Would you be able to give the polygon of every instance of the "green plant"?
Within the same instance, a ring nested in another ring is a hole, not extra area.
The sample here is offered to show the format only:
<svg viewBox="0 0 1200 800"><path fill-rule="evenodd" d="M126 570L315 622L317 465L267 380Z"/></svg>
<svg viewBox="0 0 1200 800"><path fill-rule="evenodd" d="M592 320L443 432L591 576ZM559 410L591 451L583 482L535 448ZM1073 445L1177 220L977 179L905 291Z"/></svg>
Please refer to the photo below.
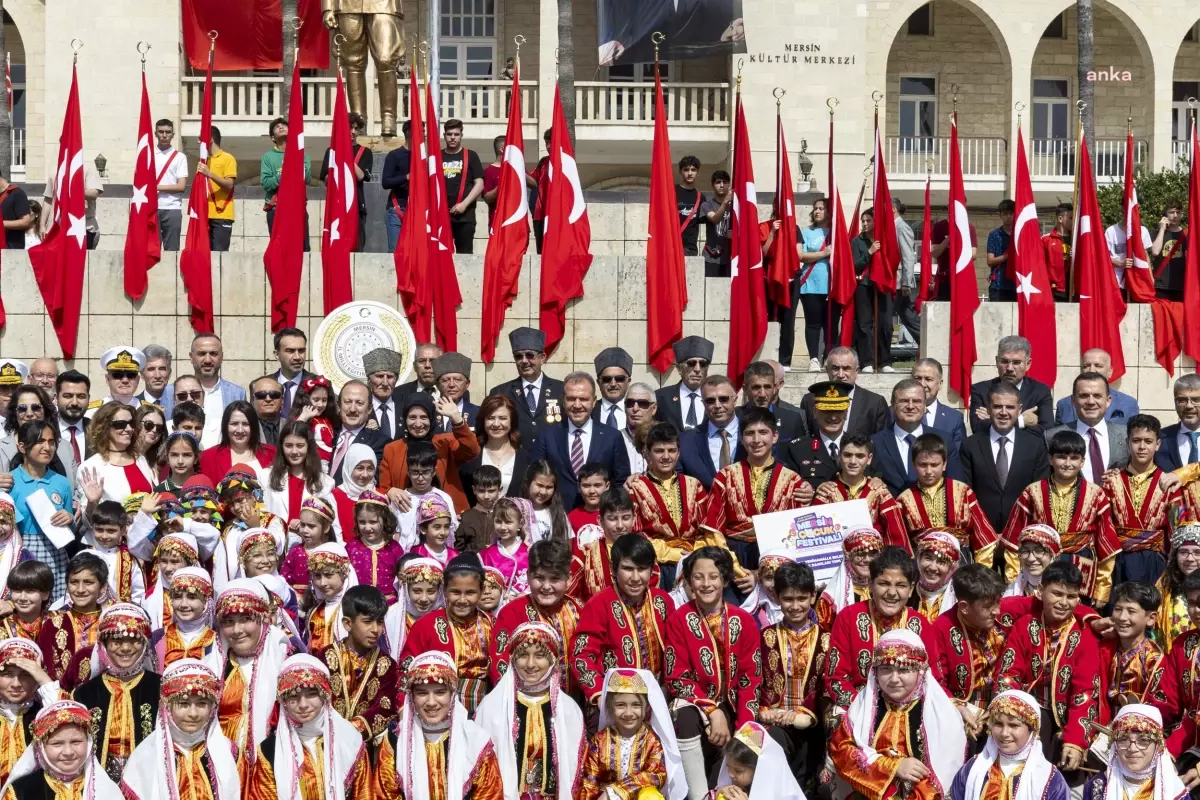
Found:
<svg viewBox="0 0 1200 800"><path fill-rule="evenodd" d="M1189 174L1187 162L1181 159L1175 170L1164 169L1156 173L1150 172L1140 165L1135 171L1135 181L1143 224L1153 234L1163 213L1168 200L1173 199L1183 203L1186 222ZM1102 218L1106 227L1120 221L1122 216L1123 182L1118 180L1099 187L1097 191Z"/></svg>

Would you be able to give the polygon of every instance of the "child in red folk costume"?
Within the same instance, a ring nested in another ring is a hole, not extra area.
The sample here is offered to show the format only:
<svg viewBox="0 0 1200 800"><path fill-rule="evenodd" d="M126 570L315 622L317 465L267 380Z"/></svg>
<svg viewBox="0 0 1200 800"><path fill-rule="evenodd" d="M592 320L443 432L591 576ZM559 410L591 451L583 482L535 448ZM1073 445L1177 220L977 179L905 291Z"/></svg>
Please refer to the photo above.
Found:
<svg viewBox="0 0 1200 800"><path fill-rule="evenodd" d="M577 477L582 505L566 514L572 530L579 531L585 524L599 524L599 504L601 496L611 488L610 477L606 466L594 462L584 463Z"/></svg>
<svg viewBox="0 0 1200 800"><path fill-rule="evenodd" d="M916 597L920 614L931 626L939 616L955 606L955 597L952 578L962 559L958 538L951 532L939 528L924 533L916 543L917 561L919 576Z"/></svg>
<svg viewBox="0 0 1200 800"><path fill-rule="evenodd" d="M890 494L882 480L865 476L873 457L873 444L867 436L846 433L842 436L839 456L839 473L835 480L820 484L813 504L838 503L854 499L865 499L868 504L872 523L888 545L899 546L911 555L911 544L900 508Z"/></svg>
<svg viewBox="0 0 1200 800"><path fill-rule="evenodd" d="M1116 556L1121 549L1113 524L1108 497L1100 486L1086 481L1081 473L1086 447L1083 438L1075 431L1065 430L1054 435L1049 445L1051 476L1028 486L1014 504L1002 537L1006 550L1006 569L1008 580L1016 579L1018 539L1020 532L1031 523L1044 523L1053 526L1059 533L1062 551L1080 570L1083 579L1082 596L1100 607L1109 599Z"/></svg>
<svg viewBox="0 0 1200 800"><path fill-rule="evenodd" d="M937 434L923 434L916 439L912 447L911 456L917 479L917 485L902 492L896 500L902 514L906 528L914 542L924 533L932 529L949 530L957 538L965 560L992 566L997 546L997 534L978 502L974 492L967 484L944 476L947 463L946 444Z"/></svg>
<svg viewBox="0 0 1200 800"><path fill-rule="evenodd" d="M921 638L910 630L899 629L884 633L872 647L867 681L830 737L829 756L840 778L867 800L882 800L893 797L935 800L946 796L957 772L964 762L967 742L957 709L934 678L929 652Z"/></svg>
<svg viewBox="0 0 1200 800"><path fill-rule="evenodd" d="M1180 507L1180 494L1176 477L1163 472L1155 463L1154 459L1159 447L1160 424L1156 417L1138 414L1127 421L1127 433L1130 462L1125 469L1108 471L1104 476L1103 487L1109 499L1112 516L1121 550L1116 559L1113 578L1114 586L1129 580L1153 584L1161 578L1166 566L1164 555L1170 539L1172 509Z"/></svg>
<svg viewBox="0 0 1200 800"><path fill-rule="evenodd" d="M40 561L28 560L16 564L8 573L6 586L7 592L5 599L0 600L0 638L20 638L36 641L46 617L53 589L54 576L49 566Z"/></svg>
<svg viewBox="0 0 1200 800"><path fill-rule="evenodd" d="M1061 768L1069 785L1078 785L1085 777L1079 772L1092 736L1083 721L1093 720L1104 724L1107 720L1107 709L1099 701L1101 694L1101 668L1096 640L1088 626L1080 623L1074 615L1085 583L1079 568L1070 562L1056 562L1045 570L1041 587L1042 608L1039 613L1026 615L1016 622L1001 655L997 675L998 688L1002 690L1021 688L1033 695L1048 713L1040 732L1047 757Z"/></svg>
<svg viewBox="0 0 1200 800"><path fill-rule="evenodd" d="M39 634L37 642L42 651L47 673L68 689L88 679L88 674L67 674L75 652L94 645L97 641L99 619L102 608L113 602L108 586L108 566L100 556L88 549L72 557L67 567L67 593L65 609L49 612Z"/></svg>
<svg viewBox="0 0 1200 800"><path fill-rule="evenodd" d="M1200 660L1196 655L1200 648L1200 569L1187 576L1183 581L1182 591L1186 598L1192 629L1177 637L1172 645L1164 662L1161 682L1151 694L1151 702L1162 712L1166 730L1171 732L1167 739L1167 749L1176 760L1179 773L1193 786L1200 785L1200 695Z"/></svg>
<svg viewBox="0 0 1200 800"><path fill-rule="evenodd" d="M496 686L508 669L511 658L512 634L522 624L535 622L547 624L556 632L563 645L558 648L561 655L558 677L561 681L564 691L572 691L567 647L573 639L578 626L582 607L578 602L566 595L571 559L570 549L567 544L555 539L548 539L535 543L529 550L529 577L530 591L504 606L496 618L491 637L491 683Z"/></svg>
<svg viewBox="0 0 1200 800"><path fill-rule="evenodd" d="M830 630L836 614L846 607L855 603L868 600L870 596L870 562L884 547L883 537L873 528L863 526L849 529L842 541L843 555L842 562L818 599L816 605L818 619L823 629Z"/></svg>
<svg viewBox="0 0 1200 800"><path fill-rule="evenodd" d="M675 605L669 595L651 586L651 578L656 559L655 552L649 541L639 534L624 534L613 545L611 553L613 585L600 592L583 607L570 650L569 662L573 681L588 702L585 711L595 715L606 671L613 667L643 669L655 676L664 676L663 646L666 622Z"/></svg>
<svg viewBox="0 0 1200 800"><path fill-rule="evenodd" d="M572 570L568 593L584 604L613 585L614 570L611 560L611 551L619 538L634 531L636 520L633 503L628 493L621 487L612 488L602 496L600 504L600 525L603 536L589 536L590 525L580 532L574 547ZM652 573L651 585L657 587L659 582L656 566Z"/></svg>
<svg viewBox="0 0 1200 800"><path fill-rule="evenodd" d="M668 689L676 702L675 727L691 797L703 797L707 784L708 766L715 763L732 733L744 723L755 720L759 709L759 688L762 681L761 636L752 616L724 601L724 592L733 579L733 558L722 548L707 546L696 550L684 564L684 578L691 590L692 600L667 618L664 658Z"/></svg>
<svg viewBox="0 0 1200 800"><path fill-rule="evenodd" d="M345 592L357 583L345 546L334 541L319 546L310 553L308 561L313 598L305 629L305 640L310 652L319 652L326 647L340 641L346 636L347 630L341 603Z"/></svg>
<svg viewBox="0 0 1200 800"><path fill-rule="evenodd" d="M1110 719L1125 705L1147 703L1161 680L1164 657L1164 650L1147 636L1148 631L1153 629L1161 600L1160 594L1151 584L1130 581L1117 585L1113 591L1111 616L1117 639L1103 639L1099 644L1100 661L1105 677L1106 700Z"/></svg>

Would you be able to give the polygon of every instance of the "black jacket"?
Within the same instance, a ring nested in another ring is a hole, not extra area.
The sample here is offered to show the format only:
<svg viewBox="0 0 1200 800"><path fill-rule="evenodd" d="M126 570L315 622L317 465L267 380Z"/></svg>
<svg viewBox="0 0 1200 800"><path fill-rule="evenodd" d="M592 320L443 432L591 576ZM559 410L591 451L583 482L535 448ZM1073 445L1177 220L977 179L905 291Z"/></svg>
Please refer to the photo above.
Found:
<svg viewBox="0 0 1200 800"><path fill-rule="evenodd" d="M999 483L991 444L989 427L984 431L968 437L964 443L960 455L963 478L974 491L982 509L997 532L1003 531L1013 505L1027 486L1049 476L1050 468L1046 445L1042 434L1016 428L1008 479L1002 487Z"/></svg>
<svg viewBox="0 0 1200 800"><path fill-rule="evenodd" d="M819 436L802 436L786 442L780 441L777 450L777 456L780 463L797 473L815 489L821 484L835 479L839 472L839 464L830 455Z"/></svg>
<svg viewBox="0 0 1200 800"><path fill-rule="evenodd" d="M541 384L541 392L537 399L537 407L535 412L531 413L528 406L528 400L524 394L522 388L524 381L520 377L498 385L491 390L490 395L506 395L512 399L516 407L522 446L530 446L537 440L539 433L549 425L565 424L564 387L563 382L543 374ZM549 405L557 408L558 418L552 420L547 418Z"/></svg>
<svg viewBox="0 0 1200 800"><path fill-rule="evenodd" d="M1055 424L1054 415L1054 401L1050 387L1026 375L1022 381L1019 391L1021 404L1024 412L1036 408L1038 422L1036 426L1026 426L1025 430L1040 434ZM973 434L985 431L990 427L990 421L977 419L975 413L977 408L986 407L988 390L1000 379L996 378L973 384L971 388L969 420Z"/></svg>

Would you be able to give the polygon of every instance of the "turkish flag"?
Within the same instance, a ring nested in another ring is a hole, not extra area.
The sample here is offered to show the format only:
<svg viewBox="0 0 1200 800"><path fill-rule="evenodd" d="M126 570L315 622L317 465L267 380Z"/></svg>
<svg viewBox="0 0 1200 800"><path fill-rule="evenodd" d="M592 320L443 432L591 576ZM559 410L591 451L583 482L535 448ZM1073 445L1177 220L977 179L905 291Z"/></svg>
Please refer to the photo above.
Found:
<svg viewBox="0 0 1200 800"><path fill-rule="evenodd" d="M1119 322L1125 317L1126 309L1104 239L1104 229L1097 198L1094 175L1085 137L1081 135L1078 149L1079 157L1077 169L1079 201L1074 231L1073 259L1078 282L1080 326L1080 353L1096 347L1110 354L1112 362L1111 382L1117 380L1126 372Z"/></svg>
<svg viewBox="0 0 1200 800"><path fill-rule="evenodd" d="M1195 312L1200 306L1200 246L1192 246L1189 241L1185 256L1184 307L1195 309L1184 325L1183 332L1183 352L1200 362L1200 313ZM1188 196L1189 200L1189 209L1200 209L1200 170L1196 159L1200 156L1200 142L1195 125L1192 125L1190 156L1190 170ZM1200 230L1200 220L1193 219L1191 227L1196 230Z"/></svg>
<svg viewBox="0 0 1200 800"><path fill-rule="evenodd" d="M462 300L453 258L453 241L450 229L449 208L439 140L438 123L430 84L427 80L425 87L426 111L426 126L425 145L428 150L427 166L429 253L429 279L432 285L432 296L436 342L443 351L457 351L457 309ZM464 181L467 164L464 152Z"/></svg>
<svg viewBox="0 0 1200 800"><path fill-rule="evenodd" d="M409 199L403 214L400 238L393 256L397 275L397 288L408 319L418 343L431 342L433 303L433 285L429 278L432 243L428 219L430 180L424 129L415 69L410 71L409 103L410 113L410 136Z"/></svg>
<svg viewBox="0 0 1200 800"><path fill-rule="evenodd" d="M563 336L565 329L565 309L569 301L583 296L583 282L593 258L590 253L591 229L580 178L557 86L554 95L551 133L548 189L543 202L545 213L540 285L540 327L546 336L546 354L552 354Z"/></svg>
<svg viewBox="0 0 1200 800"><path fill-rule="evenodd" d="M753 360L766 335L767 315L761 239L760 241L756 190L744 110L739 97L737 103L734 139L733 178L733 197L730 228L731 272L730 328L727 360L728 374L736 389L741 389L745 370Z"/></svg>
<svg viewBox="0 0 1200 800"><path fill-rule="evenodd" d="M782 118L777 110L776 188L773 218L781 223L773 240L767 278L767 292L772 302L777 306L791 308L791 283L801 267L798 249L798 232L795 214L793 186ZM815 263L804 273L801 283L813 269Z"/></svg>
<svg viewBox="0 0 1200 800"><path fill-rule="evenodd" d="M1017 286L1019 321L1018 333L1031 342L1032 362L1027 374L1033 378L1050 386L1054 385L1057 375L1056 312L1051 288L1045 250L1043 245L1022 133L1018 127L1017 178L1015 192L1016 212L1010 257Z"/></svg>
<svg viewBox="0 0 1200 800"><path fill-rule="evenodd" d="M924 198L924 209L920 250L920 281L917 295L914 301L914 309L919 313L924 303L930 299L934 280L931 237L933 224L931 210L931 179L927 176Z"/></svg>
<svg viewBox="0 0 1200 800"><path fill-rule="evenodd" d="M55 186L52 224L40 243L28 251L35 278L60 344L64 359L74 359L80 316L86 258L86 213L83 176L83 147L76 68L72 68L72 79L60 141L59 153L53 178Z"/></svg>
<svg viewBox="0 0 1200 800"><path fill-rule="evenodd" d="M884 164L882 146L882 135L876 118L873 197L874 217L874 235L880 246L873 255L868 270L868 278L877 289L888 294L895 294L897 289L897 274L900 263L900 254L892 198ZM889 325L888 321L880 321L880 324Z"/></svg>
<svg viewBox="0 0 1200 800"><path fill-rule="evenodd" d="M1142 235L1142 225L1134 175L1134 165L1135 147L1132 132L1127 134L1123 203L1123 218L1125 223L1127 256L1133 260L1133 267L1125 270L1125 280L1131 297L1135 302L1146 303L1155 301L1154 277Z"/></svg>
<svg viewBox="0 0 1200 800"><path fill-rule="evenodd" d="M210 186L209 180L201 176L192 182L188 203L188 227L183 249L179 258L179 270L186 290L191 324L197 333L211 333L215 332L212 287L211 251L208 227L208 197ZM211 51L206 76L199 139L199 163L206 164L212 141L212 71L213 57ZM146 197L154 197L153 201L157 206L156 179Z"/></svg>
<svg viewBox="0 0 1200 800"><path fill-rule="evenodd" d="M949 386L965 400L970 396L971 372L978 358L973 317L979 305L979 300L971 248L970 231L962 172L957 127L956 113L952 118L950 149L949 238L951 294L951 308ZM889 205L882 216L892 217ZM877 229L879 213L876 214Z"/></svg>
<svg viewBox="0 0 1200 800"><path fill-rule="evenodd" d="M133 179L133 196L130 202L129 215L124 253L124 292L134 301L141 300L147 290L148 270L158 263L161 257L161 246L157 214L157 177L154 164L153 127L145 73L143 71L140 118ZM203 176L198 176L196 183L207 182Z"/></svg>
<svg viewBox="0 0 1200 800"><path fill-rule="evenodd" d="M660 73L655 65L655 121L650 182L648 232L646 256L647 349L650 365L660 373L666 373L674 362L673 344L682 338L682 314L688 302L685 265L674 191L674 182L667 125L667 117L662 91Z"/></svg>
<svg viewBox="0 0 1200 800"><path fill-rule="evenodd" d="M348 110L342 77L339 70L326 175L327 187L321 251L323 275L324 314L328 315L336 308L353 300L353 286L350 267L351 255L357 244L359 220L358 216L357 187L352 139L348 119Z"/></svg>
<svg viewBox="0 0 1200 800"><path fill-rule="evenodd" d="M291 101L288 113L288 131L270 241L264 255L264 265L271 288L271 328L275 333L286 327L294 327L296 323L299 294L304 258L306 207L306 189L304 173L304 124L299 62L296 62L291 80Z"/></svg>
<svg viewBox="0 0 1200 800"><path fill-rule="evenodd" d="M481 327L481 356L485 364L491 364L495 356L497 340L504 322L505 313L517 295L521 266L528 247L529 235L529 212L521 117L521 95L519 83L519 63L515 63L501 171L495 204L494 223L487 245L484 260L483 293ZM466 180L466 161L462 180Z"/></svg>
<svg viewBox="0 0 1200 800"><path fill-rule="evenodd" d="M839 346L851 346L855 319L854 298L858 281L854 266L851 241L857 234L858 209L856 204L852 232L848 227L833 165L834 141L834 122L831 114L829 134L829 149L830 157L829 180L831 199L829 212L831 228L830 241L831 254L830 258L831 278L829 299L831 307L835 302L840 308L840 332L837 337ZM830 329L827 333L827 342L831 343L834 339L833 320L835 316L830 308ZM863 193L860 188L859 203Z"/></svg>

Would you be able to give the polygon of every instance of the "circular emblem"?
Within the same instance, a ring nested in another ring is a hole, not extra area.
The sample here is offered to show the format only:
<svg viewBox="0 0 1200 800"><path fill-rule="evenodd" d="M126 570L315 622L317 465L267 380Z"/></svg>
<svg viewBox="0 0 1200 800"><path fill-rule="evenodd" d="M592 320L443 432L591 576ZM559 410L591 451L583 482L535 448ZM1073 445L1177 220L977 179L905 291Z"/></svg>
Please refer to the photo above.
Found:
<svg viewBox="0 0 1200 800"><path fill-rule="evenodd" d="M403 369L396 382L400 384L408 380L416 347L415 336L405 316L397 310L382 303L373 301L357 301L340 306L324 318L314 337L315 350L314 363L317 372L327 377L337 389L350 380L366 381L362 356L381 346L399 353Z"/></svg>

